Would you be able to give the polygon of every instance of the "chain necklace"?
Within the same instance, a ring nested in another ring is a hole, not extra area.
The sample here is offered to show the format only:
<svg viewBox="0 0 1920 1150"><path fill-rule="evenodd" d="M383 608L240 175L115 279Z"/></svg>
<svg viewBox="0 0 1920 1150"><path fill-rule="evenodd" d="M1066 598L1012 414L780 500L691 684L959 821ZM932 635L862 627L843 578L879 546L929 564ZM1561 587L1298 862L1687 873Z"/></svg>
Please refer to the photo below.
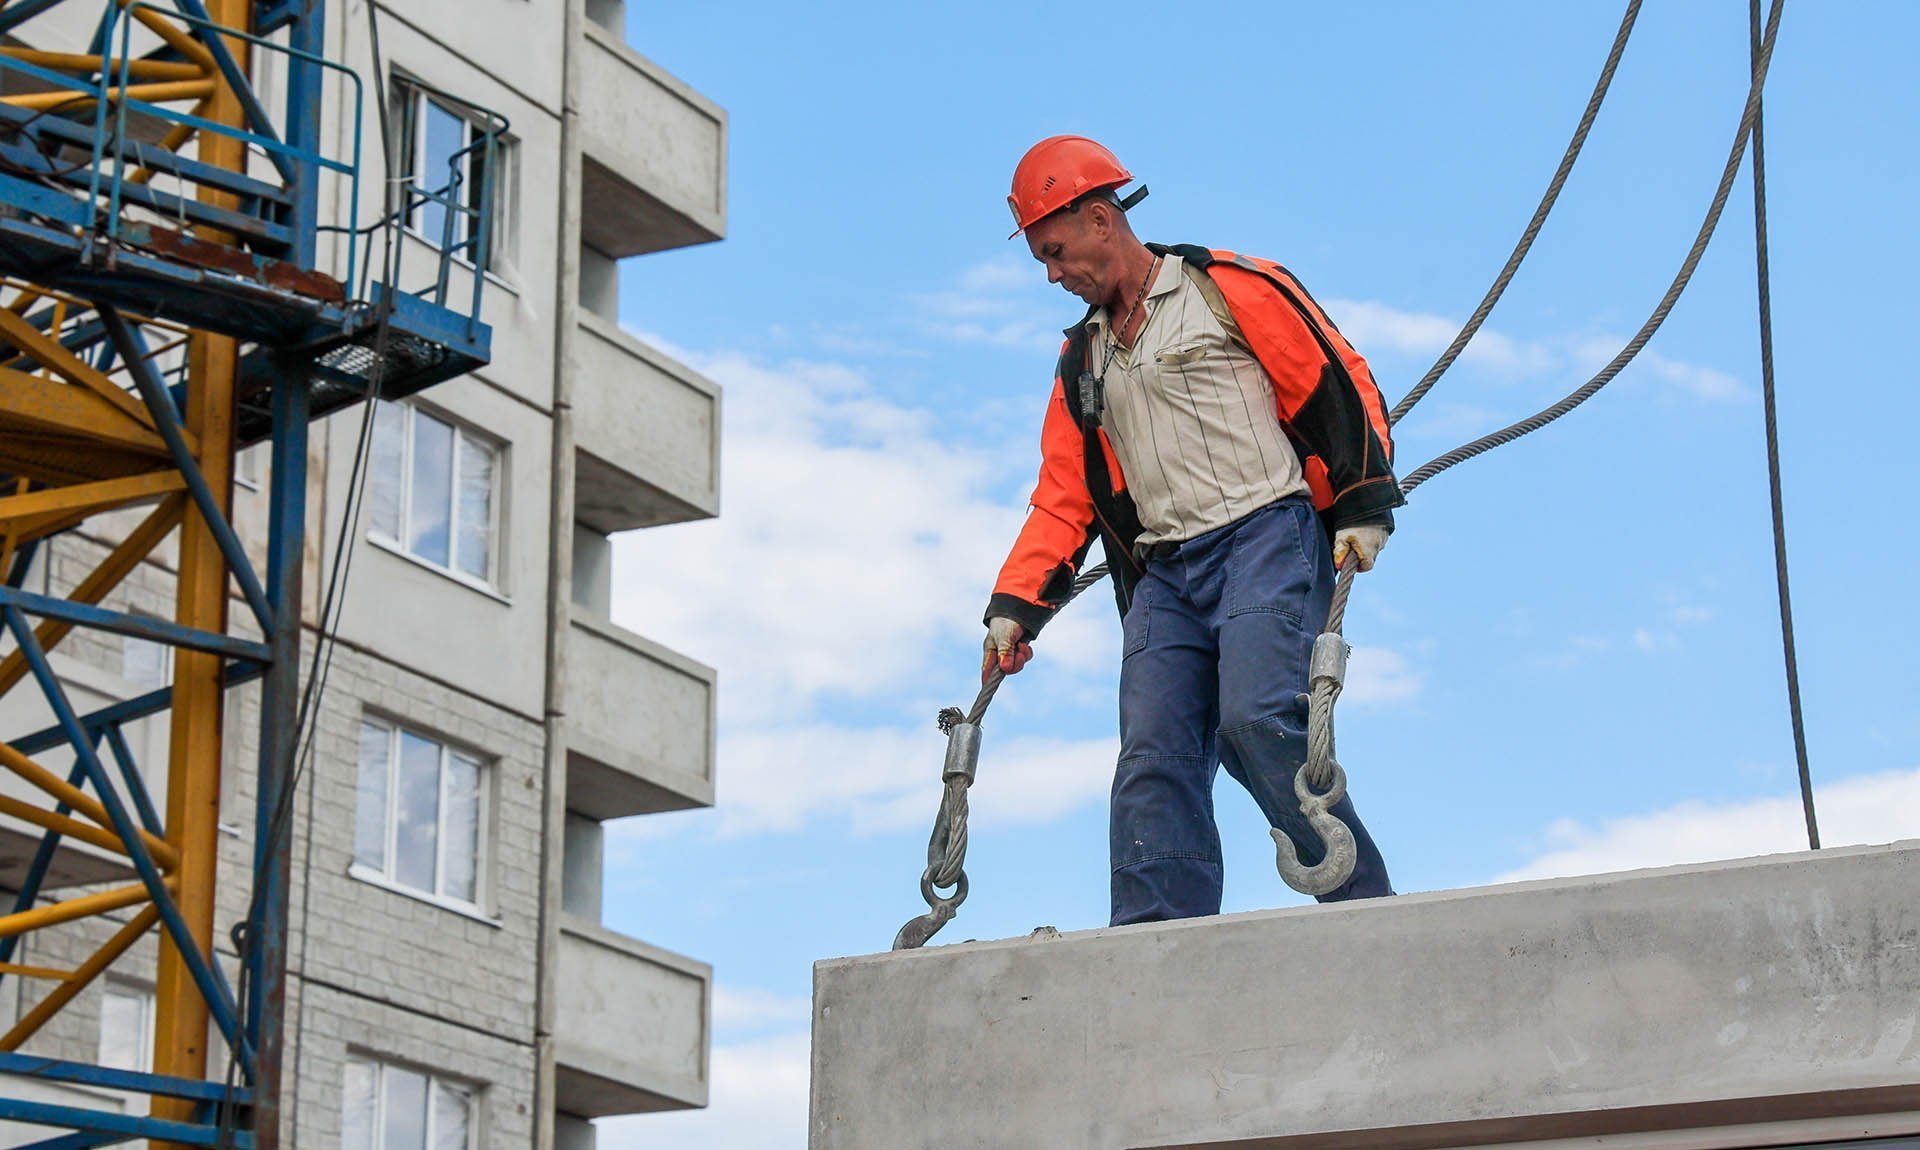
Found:
<svg viewBox="0 0 1920 1150"><path fill-rule="evenodd" d="M1108 331L1106 353L1098 375L1083 367L1077 381L1080 403L1080 416L1083 429L1090 430L1098 428L1104 415L1105 401L1104 378L1120 348L1119 335L1126 331L1143 302L1145 293L1160 262L1160 257L1156 256L1150 264L1130 307L1119 328Z"/></svg>
<svg viewBox="0 0 1920 1150"><path fill-rule="evenodd" d="M1099 376L1103 380L1121 346L1120 339L1130 325L1144 298L1144 294L1151 282L1161 258L1156 256L1150 264L1125 317L1117 328L1108 329L1107 338L1107 349Z"/></svg>

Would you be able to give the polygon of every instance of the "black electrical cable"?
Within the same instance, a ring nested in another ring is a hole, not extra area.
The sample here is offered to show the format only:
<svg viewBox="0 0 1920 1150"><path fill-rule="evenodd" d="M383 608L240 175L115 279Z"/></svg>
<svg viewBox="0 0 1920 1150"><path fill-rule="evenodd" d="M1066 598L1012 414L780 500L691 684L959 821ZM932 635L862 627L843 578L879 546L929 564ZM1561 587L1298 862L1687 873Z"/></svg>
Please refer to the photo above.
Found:
<svg viewBox="0 0 1920 1150"><path fill-rule="evenodd" d="M1790 595L1777 422L1771 315L1769 254L1767 232L1763 125L1762 107L1756 100L1751 133L1756 250L1758 315L1766 449L1768 467L1774 554L1788 699L1803 809L1809 847L1816 850L1820 847L1801 700ZM1754 69L1760 68L1761 33L1759 0L1750 0L1750 53Z"/></svg>
<svg viewBox="0 0 1920 1150"><path fill-rule="evenodd" d="M336 637L351 571L360 514L364 505L367 465L384 380L398 247L395 241L394 183L387 170L392 158L391 127L377 17L377 3L367 5L372 62L383 156L382 268L386 278L385 293L377 310L364 410L355 445L339 538L322 602L314 652L295 719L293 764L264 834L266 845L261 857L272 855L290 828L295 796L314 750L318 725L317 716L331 668ZM258 940L253 936L263 911L264 887L256 881L245 920L234 928L233 940L240 957L240 999L258 991L249 978L249 950ZM228 1100L220 1111L218 1146L223 1150L232 1146L233 1124L238 1119L230 1099L238 1072L238 1051L230 1049L226 1078Z"/></svg>

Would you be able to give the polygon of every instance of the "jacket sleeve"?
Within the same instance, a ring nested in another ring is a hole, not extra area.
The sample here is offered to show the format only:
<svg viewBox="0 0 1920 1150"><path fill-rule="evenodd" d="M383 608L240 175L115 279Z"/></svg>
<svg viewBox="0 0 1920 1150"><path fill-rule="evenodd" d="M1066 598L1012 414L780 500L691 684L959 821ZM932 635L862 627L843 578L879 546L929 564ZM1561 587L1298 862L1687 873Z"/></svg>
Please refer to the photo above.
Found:
<svg viewBox="0 0 1920 1150"><path fill-rule="evenodd" d="M1094 507L1086 484L1083 435L1068 411L1062 382L1056 377L1042 429L1042 462L1027 517L994 586L984 618L1007 617L1021 624L1029 636L1036 635L1052 616L1070 588L1093 539Z"/></svg>
<svg viewBox="0 0 1920 1150"><path fill-rule="evenodd" d="M1329 526L1336 529L1366 522L1392 526L1392 509L1405 502L1392 471L1392 441L1384 402L1365 359L1348 342L1302 286L1281 265L1230 256L1210 268L1253 353L1271 377L1281 422L1307 451L1302 463Z"/></svg>

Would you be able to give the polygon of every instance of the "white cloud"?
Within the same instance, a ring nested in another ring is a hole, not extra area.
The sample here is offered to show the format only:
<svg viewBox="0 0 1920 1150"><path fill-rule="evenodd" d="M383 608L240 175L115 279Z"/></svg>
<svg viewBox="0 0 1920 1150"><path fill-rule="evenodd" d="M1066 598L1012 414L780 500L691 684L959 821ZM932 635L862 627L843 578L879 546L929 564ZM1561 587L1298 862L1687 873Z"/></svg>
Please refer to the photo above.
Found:
<svg viewBox="0 0 1920 1150"><path fill-rule="evenodd" d="M1636 627L1633 633L1633 641L1636 649L1644 653L1651 653L1677 649L1679 644L1676 636L1669 632L1657 632L1644 627Z"/></svg>
<svg viewBox="0 0 1920 1150"><path fill-rule="evenodd" d="M1118 754L1118 737L1082 740L1027 739L1010 742L1004 750L992 749L990 762L984 762L970 794L971 826L987 830L1021 823L1044 822L1088 804L1106 800ZM983 761L989 752L990 731L983 731Z"/></svg>
<svg viewBox="0 0 1920 1150"><path fill-rule="evenodd" d="M1511 409L1501 409L1478 403L1465 403L1430 394L1427 400L1403 423L1393 428L1393 436L1397 449L1404 451L1406 444L1444 439L1449 447L1511 423L1518 413ZM1402 470L1410 470L1415 461L1401 454ZM1398 403L1397 394L1388 394L1391 403ZM1382 380L1382 386L1392 393L1392 385Z"/></svg>
<svg viewBox="0 0 1920 1150"><path fill-rule="evenodd" d="M1590 825L1569 819L1557 821L1546 830L1547 849L1531 861L1493 878L1494 882L1589 874L1735 858L1805 849L1806 835L1798 793L1732 803L1685 802L1671 808ZM1920 836L1920 770L1886 772L1816 785L1814 795L1823 846L1881 843Z"/></svg>
<svg viewBox="0 0 1920 1150"><path fill-rule="evenodd" d="M1635 360L1635 364L1702 402L1725 403L1746 400L1753 395L1752 389L1732 375L1714 368L1677 361L1650 350L1643 350Z"/></svg>
<svg viewBox="0 0 1920 1150"><path fill-rule="evenodd" d="M937 434L931 414L880 399L862 374L837 364L796 361L772 367L739 355L678 354L725 385L724 490L721 519L621 535L615 543L613 618L724 670L722 704L731 716L754 719L805 714L818 696L873 699L928 673L929 650L957 639L978 642L979 614L1000 561L1019 527L1021 509L988 495L1007 480L989 453L949 443Z"/></svg>
<svg viewBox="0 0 1920 1150"><path fill-rule="evenodd" d="M814 344L822 350L830 353L858 357L874 357L925 358L929 353L925 348L906 346L893 339L873 337L865 334L856 326L849 325L838 327L815 326L810 333Z"/></svg>
<svg viewBox="0 0 1920 1150"><path fill-rule="evenodd" d="M1406 311L1378 301L1334 299L1328 301L1328 312L1351 342L1365 354L1369 349L1384 348L1406 354L1438 356L1461 330L1464 322L1435 314ZM1511 374L1531 374L1549 370L1556 366L1559 358L1543 345L1514 339L1483 325L1462 353L1459 361Z"/></svg>
<svg viewBox="0 0 1920 1150"><path fill-rule="evenodd" d="M1651 348L1644 348L1622 372L1623 377L1645 375L1667 384L1673 390L1699 403L1719 404L1744 402L1753 396L1752 389L1732 375L1714 368L1672 359ZM1572 341L1569 365L1590 376L1613 359L1626 344L1626 337L1609 334L1600 334Z"/></svg>
<svg viewBox="0 0 1920 1150"><path fill-rule="evenodd" d="M599 1150L639 1150L665 1146L698 1146L702 1150L794 1150L807 1144L810 1067L810 1035L804 1031L713 1047L709 1109L644 1115L600 1120L596 1125Z"/></svg>
<svg viewBox="0 0 1920 1150"><path fill-rule="evenodd" d="M799 829L811 818L829 815L846 819L856 833L896 831L930 823L940 792L940 776L947 744L929 716L924 726L911 728L810 724L738 731L724 739L719 773L720 834ZM975 828L1046 821L1104 796L1117 751L1111 739L1072 740L1021 738L997 742L989 729L983 733L982 765L970 800Z"/></svg>
<svg viewBox="0 0 1920 1150"><path fill-rule="evenodd" d="M1418 694L1424 683L1423 676L1411 667L1404 656L1392 650L1378 647L1354 646L1349 659L1348 678L1341 695L1341 701L1360 705L1403 701Z"/></svg>
<svg viewBox="0 0 1920 1150"><path fill-rule="evenodd" d="M757 987L735 987L724 982L716 982L713 989L712 1018L714 1026L721 1031L736 1033L764 1029L774 1026L790 1027L795 1023L804 1023L810 1018L811 1006L809 999L776 994Z"/></svg>
<svg viewBox="0 0 1920 1150"><path fill-rule="evenodd" d="M963 271L954 287L912 295L909 299L921 316L923 329L929 336L950 341L1052 352L1058 348L1060 340L1058 319L1077 304L1063 310L1058 289L1047 284L1044 272L1032 260L1009 255L985 261Z"/></svg>
<svg viewBox="0 0 1920 1150"><path fill-rule="evenodd" d="M1509 377L1565 376L1563 390L1567 390L1609 362L1626 343L1626 338L1609 334L1518 339L1483 326L1464 350L1458 362ZM1388 352L1436 357L1449 345L1462 326L1461 320L1430 313L1405 310L1377 300L1329 299L1328 311L1362 353ZM1731 374L1712 367L1679 361L1647 347L1639 352L1624 374L1650 377L1698 403L1740 403L1753 395L1752 389ZM1448 414L1443 421L1449 429L1480 413L1488 416L1473 423L1478 433L1512 422L1517 412L1496 415L1467 408ZM1436 433L1425 418L1412 430L1419 436Z"/></svg>

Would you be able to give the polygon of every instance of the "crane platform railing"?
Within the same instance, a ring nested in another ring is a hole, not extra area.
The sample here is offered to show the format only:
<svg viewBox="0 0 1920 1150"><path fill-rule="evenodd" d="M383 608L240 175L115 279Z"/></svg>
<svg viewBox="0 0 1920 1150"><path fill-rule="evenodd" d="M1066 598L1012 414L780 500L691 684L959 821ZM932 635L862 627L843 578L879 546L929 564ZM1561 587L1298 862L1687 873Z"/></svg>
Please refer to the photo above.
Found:
<svg viewBox="0 0 1920 1150"><path fill-rule="evenodd" d="M266 391L292 361L313 374L312 416L324 416L373 392L396 399L482 366L490 359L490 329L481 319L487 268L495 247L497 175L508 120L496 112L435 89L434 99L458 107L475 127L471 142L448 158L446 173L409 183L392 214L361 226L364 84L349 66L208 20L197 0L180 0L176 11L140 0L108 0L89 53L0 46L0 275L21 275L79 297L241 339L239 436L242 445L265 439L271 421ZM337 155L287 142L294 134L260 105L227 42L319 68L345 85L347 129ZM401 242L388 269L375 269L372 248L383 230L403 231L416 213L435 217L440 235L417 234L434 252L434 264L399 292ZM190 139L223 136L268 161L245 173L181 155ZM300 180L337 179L338 222L301 221L295 208ZM335 275L294 258L319 232L341 234ZM217 88L242 94L243 123L225 125L202 114ZM31 32L31 19L7 22L0 30ZM468 291L453 290L465 274Z"/></svg>

